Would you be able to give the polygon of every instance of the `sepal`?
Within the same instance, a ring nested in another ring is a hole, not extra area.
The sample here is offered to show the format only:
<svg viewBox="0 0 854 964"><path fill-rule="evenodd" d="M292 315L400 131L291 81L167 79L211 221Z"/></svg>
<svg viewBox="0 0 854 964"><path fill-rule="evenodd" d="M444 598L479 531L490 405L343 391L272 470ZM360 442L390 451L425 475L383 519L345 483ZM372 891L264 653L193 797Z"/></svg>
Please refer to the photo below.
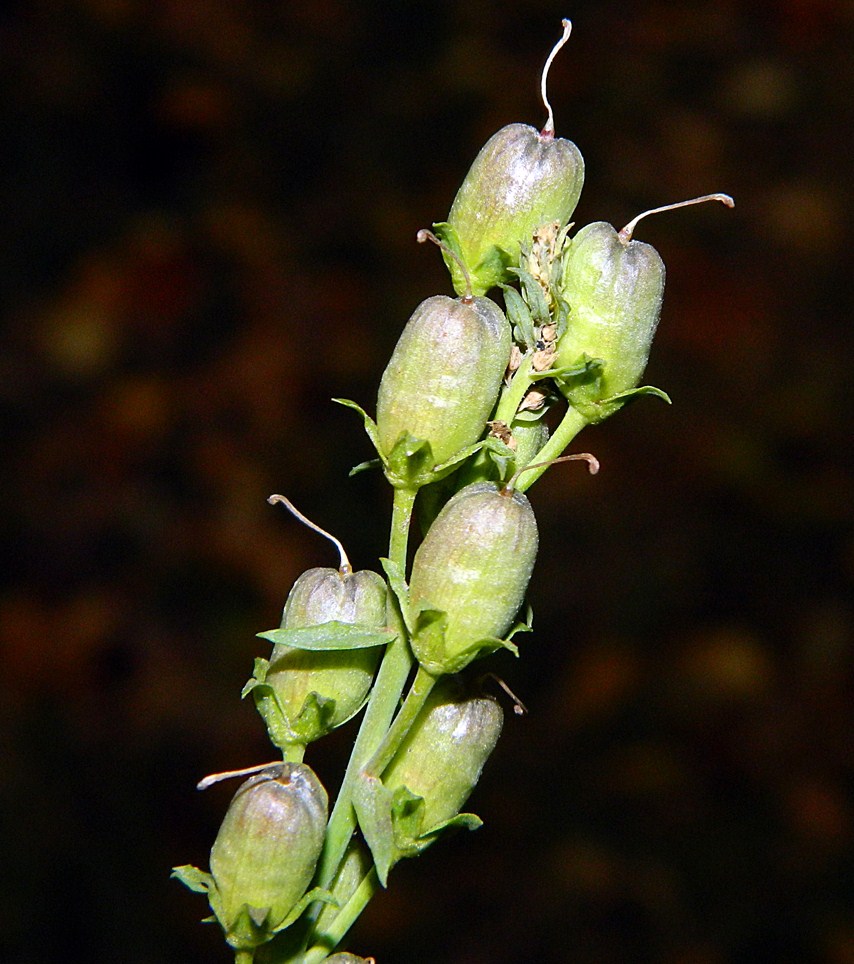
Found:
<svg viewBox="0 0 854 964"><path fill-rule="evenodd" d="M276 645L286 645L295 649L314 651L346 651L362 649L385 645L393 641L396 635L392 630L365 625L332 620L321 624L310 626L280 628L256 634L260 638L264 639Z"/></svg>

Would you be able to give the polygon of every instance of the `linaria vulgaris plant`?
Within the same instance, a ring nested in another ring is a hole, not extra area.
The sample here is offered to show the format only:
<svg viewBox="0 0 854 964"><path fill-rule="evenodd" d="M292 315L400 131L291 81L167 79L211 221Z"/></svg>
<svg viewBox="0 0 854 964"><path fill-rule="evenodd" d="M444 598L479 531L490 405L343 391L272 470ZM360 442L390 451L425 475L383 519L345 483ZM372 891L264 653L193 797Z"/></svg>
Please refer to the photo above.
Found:
<svg viewBox="0 0 854 964"><path fill-rule="evenodd" d="M440 245L457 298L438 294L419 304L405 326L379 385L375 421L353 401L336 400L358 411L378 457L356 468L380 467L394 492L389 548L379 571L353 572L341 543L301 516L283 495L270 497L339 546L340 566L303 572L288 594L279 628L258 635L273 645L268 658L258 658L242 695L251 695L282 760L209 778L200 787L227 776L247 776L229 807L211 852L209 873L191 866L175 867L174 876L207 898L237 963L312 964L365 960L335 948L399 860L417 856L452 827L477 828L480 818L461 811L498 739L503 716L499 703L466 680L465 668L503 647L519 655L514 636L530 628L530 613L519 617L539 547L536 518L525 492L555 460L585 459L594 473L599 467L592 455L561 456L583 427L609 417L639 394L669 398L660 389L640 385L660 313L665 267L654 247L631 239L641 215L620 231L601 221L574 230L571 219L585 179L582 154L572 141L556 137L545 85L550 64L569 36L571 24L563 20L563 34L546 61L540 84L547 120L542 130L511 123L489 138L462 182L447 219L417 237ZM326 791L304 759L308 746L361 712L361 725L330 813ZM722 193L654 209L647 214L708 200L734 203ZM408 567L408 544L420 528L424 535ZM420 526L410 525L417 499Z"/></svg>

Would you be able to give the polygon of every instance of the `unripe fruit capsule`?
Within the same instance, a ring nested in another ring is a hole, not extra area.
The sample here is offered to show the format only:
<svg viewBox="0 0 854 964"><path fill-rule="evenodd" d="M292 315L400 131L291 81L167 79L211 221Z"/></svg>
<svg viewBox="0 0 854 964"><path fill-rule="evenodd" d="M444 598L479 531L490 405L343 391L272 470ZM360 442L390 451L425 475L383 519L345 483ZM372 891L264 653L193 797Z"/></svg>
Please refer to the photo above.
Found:
<svg viewBox="0 0 854 964"><path fill-rule="evenodd" d="M505 126L490 138L478 154L455 197L447 221L456 233L462 258L471 275L473 293L483 294L499 283L511 280L506 268L518 264L521 244L530 241L537 228L550 221L568 222L578 202L584 179L584 162L580 151L572 141L544 133L529 125L517 123ZM463 281L455 265L446 258L458 294L465 290Z"/></svg>
<svg viewBox="0 0 854 964"><path fill-rule="evenodd" d="M422 825L422 833L454 817L460 811L479 779L484 765L496 745L503 723L503 713L497 701L490 697L460 697L449 684L442 682L434 689L412 728L383 776L383 782L390 791L402 786L424 799L425 807Z"/></svg>
<svg viewBox="0 0 854 964"><path fill-rule="evenodd" d="M425 467L431 468L442 463L480 438L499 391L510 353L512 337L509 324L500 308L489 299L455 300L445 296L433 296L420 304L405 327L381 380L378 396L376 420L381 453L386 457L405 433L431 444L432 458Z"/></svg>
<svg viewBox="0 0 854 964"><path fill-rule="evenodd" d="M542 131L521 123L507 125L491 137L480 151L455 197L447 221L458 242L461 256L470 274L474 294L483 294L498 283L511 280L506 268L518 264L521 243L529 243L536 229L548 222L567 223L576 207L584 182L584 162L580 151L572 141L555 137L552 112L545 93L547 73L555 54L568 38L571 25L565 19L563 36L550 55L543 70L541 85L543 100L548 110L548 120ZM446 257L456 291L461 294L465 289L464 280L456 265Z"/></svg>
<svg viewBox="0 0 854 964"><path fill-rule="evenodd" d="M258 911L251 917L258 926L263 922L267 934L258 937L265 941L285 919L310 884L324 839L327 816L327 794L311 769L303 764L284 763L267 769L243 783L233 798L211 851L210 865L218 899L212 900L212 906L232 946L245 946L250 942L246 935L232 933L245 905Z"/></svg>
<svg viewBox="0 0 854 964"><path fill-rule="evenodd" d="M607 416L613 410L606 407L597 415L593 405L636 387L645 369L661 310L665 279L664 263L653 246L632 239L633 228L641 218L650 214L716 199L731 208L734 203L728 195L712 194L644 212L618 232L610 224L598 222L585 226L574 237L564 257L559 293L570 306L569 325L558 344L554 367L572 369L583 365L585 360L600 359L604 364L600 379L580 385L571 385L565 393L572 404L580 408L590 404L590 421Z"/></svg>
<svg viewBox="0 0 854 964"><path fill-rule="evenodd" d="M325 699L335 701L334 709L322 729L312 732L300 732L300 742L310 742L345 722L360 708L371 685L381 649L377 647L339 651L302 650L283 644L276 644L271 654L265 681L273 690L291 728L300 731L297 721L307 698L312 692ZM358 624L380 628L386 624L387 587L381 576L369 569L347 574L331 568L314 568L302 574L291 589L283 611L281 627L285 629L319 625L331 621Z"/></svg>
<svg viewBox="0 0 854 964"><path fill-rule="evenodd" d="M508 630L521 605L532 571L538 547L537 525L530 503L522 493L501 488L494 483L478 482L465 487L450 499L436 518L414 557L410 585L410 600L415 610L427 608L443 611L448 615L443 636L429 629L413 634L412 651L421 664L434 675L458 671L478 654L473 645L487 638L501 638Z"/></svg>
<svg viewBox="0 0 854 964"><path fill-rule="evenodd" d="M637 241L624 242L612 225L597 221L581 229L574 237L565 258L559 290L570 306L569 326L558 343L555 367L572 367L583 363L584 356L604 361L603 376L599 385L578 390L587 401L596 402L635 387L644 371L659 318L664 291L665 269L662 259L651 245Z"/></svg>

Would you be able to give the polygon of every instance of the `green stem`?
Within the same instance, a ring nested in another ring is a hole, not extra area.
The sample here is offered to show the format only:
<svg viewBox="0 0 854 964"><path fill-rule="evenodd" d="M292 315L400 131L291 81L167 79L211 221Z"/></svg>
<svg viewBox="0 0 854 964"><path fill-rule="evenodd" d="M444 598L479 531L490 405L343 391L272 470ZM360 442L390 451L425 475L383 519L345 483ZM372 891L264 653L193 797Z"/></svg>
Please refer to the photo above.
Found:
<svg viewBox="0 0 854 964"><path fill-rule="evenodd" d="M515 373L509 385L503 389L494 416L494 420L500 420L510 427L527 392L533 383L530 377L533 361L533 355L530 351L524 356L520 366Z"/></svg>
<svg viewBox="0 0 854 964"><path fill-rule="evenodd" d="M539 452L536 457L536 463L547 462L560 456L566 447L574 438L588 423L587 419L570 405L559 425L548 441ZM536 468L527 469L520 475L514 488L521 492L526 491L547 469L549 465L541 465L537 464Z"/></svg>
<svg viewBox="0 0 854 964"><path fill-rule="evenodd" d="M352 794L358 774L376 751L388 730L413 664L403 620L397 612L398 636L387 648L375 682L327 828L326 838L317 876L317 886L328 887L334 878L356 826L356 819L352 804ZM390 536L389 556L402 572L406 571L408 536L412 511L416 492L408 489L395 489L394 504Z"/></svg>
<svg viewBox="0 0 854 964"><path fill-rule="evenodd" d="M341 941L377 890L379 885L375 868L371 868L349 900L335 917L327 931L317 937L317 943L305 953L302 960L304 964L321 964Z"/></svg>
<svg viewBox="0 0 854 964"><path fill-rule="evenodd" d="M283 758L284 762L297 763L302 763L304 756L306 747L302 744L290 744L282 748Z"/></svg>
<svg viewBox="0 0 854 964"><path fill-rule="evenodd" d="M425 703L438 679L420 666L404 703L380 745L362 771L376 777L380 777L397 752Z"/></svg>
<svg viewBox="0 0 854 964"><path fill-rule="evenodd" d="M235 964L250 964L254 961L255 953L254 949L244 949L235 951Z"/></svg>

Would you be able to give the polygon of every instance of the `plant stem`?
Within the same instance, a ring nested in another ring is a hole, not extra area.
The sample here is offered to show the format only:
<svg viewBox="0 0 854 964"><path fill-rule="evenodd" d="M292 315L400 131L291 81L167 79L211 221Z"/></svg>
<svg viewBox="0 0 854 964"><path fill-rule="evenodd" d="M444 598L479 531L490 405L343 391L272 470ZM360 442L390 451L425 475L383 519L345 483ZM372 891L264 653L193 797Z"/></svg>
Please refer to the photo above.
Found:
<svg viewBox="0 0 854 964"><path fill-rule="evenodd" d="M235 964L250 964L254 961L255 953L254 949L244 949L235 951Z"/></svg>
<svg viewBox="0 0 854 964"><path fill-rule="evenodd" d="M302 763L306 747L302 744L289 744L282 749L284 762L297 763Z"/></svg>
<svg viewBox="0 0 854 964"><path fill-rule="evenodd" d="M303 964L320 964L340 942L375 893L379 884L376 873L376 869L372 867L349 900L336 916L328 930L317 937L317 943L305 953L302 959Z"/></svg>
<svg viewBox="0 0 854 964"><path fill-rule="evenodd" d="M375 777L380 777L393 758L412 726L438 679L420 666L404 703L379 747L363 769Z"/></svg>
<svg viewBox="0 0 854 964"><path fill-rule="evenodd" d="M510 427L528 390L533 383L530 377L534 355L530 352L524 356L520 366L515 373L509 385L504 387L494 414L494 420L500 420Z"/></svg>
<svg viewBox="0 0 854 964"><path fill-rule="evenodd" d="M581 430L588 424L588 420L570 405L556 430L536 456L536 463L546 462L560 456L566 447ZM519 477L515 486L518 491L525 492L546 470L549 465L537 465L536 468L526 469Z"/></svg>
<svg viewBox="0 0 854 964"><path fill-rule="evenodd" d="M399 635L387 648L374 685L328 825L326 838L317 876L317 886L328 887L334 878L356 825L355 813L352 804L352 791L359 773L380 745L391 723L413 663L403 621L397 612ZM406 489L395 489L393 514L390 534L389 557L399 567L401 572L405 572L410 522L416 491Z"/></svg>

